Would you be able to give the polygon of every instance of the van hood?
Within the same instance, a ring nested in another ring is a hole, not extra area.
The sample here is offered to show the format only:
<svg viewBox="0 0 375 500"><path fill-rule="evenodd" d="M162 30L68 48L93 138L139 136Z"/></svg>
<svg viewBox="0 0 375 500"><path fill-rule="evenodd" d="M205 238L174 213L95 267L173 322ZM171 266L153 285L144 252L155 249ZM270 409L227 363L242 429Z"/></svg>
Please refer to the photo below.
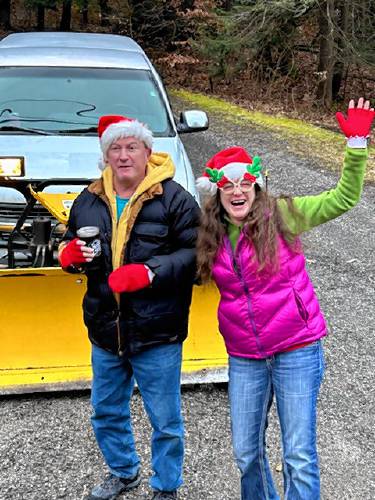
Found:
<svg viewBox="0 0 375 500"><path fill-rule="evenodd" d="M24 179L31 180L43 180L53 178L73 178L96 179L102 175L98 165L101 154L98 138L94 136L45 136L0 134L0 156L23 156L25 160L25 174ZM185 150L178 136L163 138L154 138L153 152L166 152L171 156L176 168L174 180L191 192L195 194L194 180L189 173L191 169ZM14 189L0 187L0 203L11 203L24 202L23 196ZM61 192L61 185L45 189L50 192ZM70 186L69 191L81 191L80 186ZM67 190L66 185L63 190Z"/></svg>

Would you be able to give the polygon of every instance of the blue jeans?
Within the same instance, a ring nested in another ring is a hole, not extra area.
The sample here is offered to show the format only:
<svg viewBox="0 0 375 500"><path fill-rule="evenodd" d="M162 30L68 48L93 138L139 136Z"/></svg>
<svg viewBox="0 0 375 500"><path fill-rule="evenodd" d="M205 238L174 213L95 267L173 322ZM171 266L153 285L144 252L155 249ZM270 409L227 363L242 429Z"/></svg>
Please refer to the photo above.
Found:
<svg viewBox="0 0 375 500"><path fill-rule="evenodd" d="M99 447L111 472L116 476L128 478L136 474L139 468L140 461L136 452L130 417L130 403L135 379L142 397L145 409L153 429L151 446L153 475L150 481L151 487L157 490L171 491L177 489L182 483L182 473L184 446L184 431L181 410L180 381L182 354L182 344L167 344L151 348L128 358L121 358L94 345L92 347L92 358L93 378L91 400L93 408L92 424Z"/></svg>
<svg viewBox="0 0 375 500"><path fill-rule="evenodd" d="M279 498L274 485L266 453L265 440L268 413L275 395L280 426L283 448L284 500L318 500L320 496L320 477L316 441L316 411L318 394L324 371L324 362L321 342L319 341L297 350L280 353L267 359L259 360L231 356L229 360L229 394L234 455L241 473L241 500L275 500Z"/></svg>

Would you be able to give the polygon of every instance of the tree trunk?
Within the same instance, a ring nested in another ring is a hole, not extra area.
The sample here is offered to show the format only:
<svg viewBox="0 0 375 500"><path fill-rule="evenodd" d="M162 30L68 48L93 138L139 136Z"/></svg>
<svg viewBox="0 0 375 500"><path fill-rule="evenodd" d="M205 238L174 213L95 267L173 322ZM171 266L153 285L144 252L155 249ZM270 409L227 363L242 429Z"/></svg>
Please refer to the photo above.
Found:
<svg viewBox="0 0 375 500"><path fill-rule="evenodd" d="M320 1L320 13L319 24L320 44L318 70L320 80L318 84L317 93L317 98L325 107L330 108L332 104L332 84L334 61L334 27L333 23L334 9L334 0Z"/></svg>
<svg viewBox="0 0 375 500"><path fill-rule="evenodd" d="M45 7L42 5L38 5L37 8L37 29L40 31L44 31L45 27Z"/></svg>
<svg viewBox="0 0 375 500"><path fill-rule="evenodd" d="M110 23L109 16L110 18L110 8L108 4L108 0L99 0L99 3L101 15L101 23L100 21L101 26L108 26Z"/></svg>
<svg viewBox="0 0 375 500"><path fill-rule="evenodd" d="M87 27L88 23L88 0L83 0L82 5L81 12L80 10L81 16L81 26L83 27Z"/></svg>
<svg viewBox="0 0 375 500"><path fill-rule="evenodd" d="M0 0L0 26L5 29L10 29L11 27L10 20L11 4L11 0Z"/></svg>
<svg viewBox="0 0 375 500"><path fill-rule="evenodd" d="M62 12L60 24L60 31L70 31L71 29L71 16L72 0L63 0L62 7Z"/></svg>
<svg viewBox="0 0 375 500"><path fill-rule="evenodd" d="M349 24L349 7L348 3L344 0L339 0L337 4L337 8L339 15L339 25L340 31L339 36L337 42L339 53L333 70L332 89L332 96L333 100L336 100L339 94L342 82L344 76L345 68L348 63L347 58L346 44L345 40L348 38Z"/></svg>
<svg viewBox="0 0 375 500"><path fill-rule="evenodd" d="M228 11L227 12L231 10L233 6L233 0L223 0L221 4L224 11Z"/></svg>
<svg viewBox="0 0 375 500"><path fill-rule="evenodd" d="M181 10L183 11L190 10L194 9L195 0L182 0L181 5Z"/></svg>

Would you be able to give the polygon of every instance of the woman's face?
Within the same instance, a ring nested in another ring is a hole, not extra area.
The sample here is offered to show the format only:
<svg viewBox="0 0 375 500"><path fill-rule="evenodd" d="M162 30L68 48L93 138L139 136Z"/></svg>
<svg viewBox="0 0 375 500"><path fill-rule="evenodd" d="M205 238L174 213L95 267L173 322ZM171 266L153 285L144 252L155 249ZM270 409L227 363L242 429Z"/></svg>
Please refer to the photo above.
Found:
<svg viewBox="0 0 375 500"><path fill-rule="evenodd" d="M227 213L232 223L236 225L241 225L248 215L251 209L256 194L255 191L255 185L249 181L245 180L241 181L237 180L226 184L220 189L220 202Z"/></svg>

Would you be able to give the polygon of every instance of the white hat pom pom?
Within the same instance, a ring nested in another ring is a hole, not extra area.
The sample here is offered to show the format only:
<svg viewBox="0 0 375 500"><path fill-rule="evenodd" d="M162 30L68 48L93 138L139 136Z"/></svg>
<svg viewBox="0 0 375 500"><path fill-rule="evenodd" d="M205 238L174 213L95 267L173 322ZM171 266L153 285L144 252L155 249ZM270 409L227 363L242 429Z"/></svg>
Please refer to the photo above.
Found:
<svg viewBox="0 0 375 500"><path fill-rule="evenodd" d="M196 187L198 191L202 194L206 195L210 195L212 196L216 194L218 187L217 189L217 184L210 181L208 177L203 176L196 179Z"/></svg>
<svg viewBox="0 0 375 500"><path fill-rule="evenodd" d="M106 163L103 157L101 157L98 161L98 167L100 171L103 171L106 167Z"/></svg>
<svg viewBox="0 0 375 500"><path fill-rule="evenodd" d="M256 179L256 185L257 183L259 187L262 188L264 184L262 175L260 173Z"/></svg>

